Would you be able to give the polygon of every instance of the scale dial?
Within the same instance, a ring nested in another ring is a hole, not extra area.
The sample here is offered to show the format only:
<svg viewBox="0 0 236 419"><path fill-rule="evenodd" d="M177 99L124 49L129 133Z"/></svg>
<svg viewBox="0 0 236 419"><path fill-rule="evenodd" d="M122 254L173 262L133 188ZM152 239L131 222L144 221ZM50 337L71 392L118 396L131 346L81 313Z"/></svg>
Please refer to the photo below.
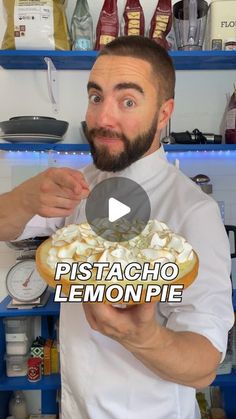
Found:
<svg viewBox="0 0 236 419"><path fill-rule="evenodd" d="M7 275L6 280L6 284L7 290L10 296L19 301L24 302L28 302L36 300L43 294L47 287L47 285L41 277L36 269L35 262L34 260L25 260L17 263L11 268Z"/></svg>

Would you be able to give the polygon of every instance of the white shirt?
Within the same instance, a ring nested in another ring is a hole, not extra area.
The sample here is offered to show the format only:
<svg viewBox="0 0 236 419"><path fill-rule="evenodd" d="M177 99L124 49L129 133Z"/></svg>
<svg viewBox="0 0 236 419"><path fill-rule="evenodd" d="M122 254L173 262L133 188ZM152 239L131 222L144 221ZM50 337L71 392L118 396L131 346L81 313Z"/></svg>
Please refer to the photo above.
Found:
<svg viewBox="0 0 236 419"><path fill-rule="evenodd" d="M166 223L172 230L184 236L198 253L200 264L198 277L192 285L184 291L181 303L157 303L157 321L175 331L189 331L198 333L208 338L217 349L224 355L226 350L228 331L233 325L233 312L231 295L230 272L231 267L229 245L217 204L176 168L167 162L163 149L161 148L152 154L139 160L121 172L115 173L101 172L91 165L83 170L86 179L91 188L101 181L114 176L126 177L140 183L147 193L151 202L151 219L155 218ZM195 389L163 380L152 372L117 342L91 329L85 318L81 303L64 303L61 308L60 323L61 370L62 384L62 419L200 419L200 414L195 398ZM27 226L21 238L52 233L57 228L70 223L78 223L86 220L84 201L68 219L44 219L38 216L34 217Z"/></svg>

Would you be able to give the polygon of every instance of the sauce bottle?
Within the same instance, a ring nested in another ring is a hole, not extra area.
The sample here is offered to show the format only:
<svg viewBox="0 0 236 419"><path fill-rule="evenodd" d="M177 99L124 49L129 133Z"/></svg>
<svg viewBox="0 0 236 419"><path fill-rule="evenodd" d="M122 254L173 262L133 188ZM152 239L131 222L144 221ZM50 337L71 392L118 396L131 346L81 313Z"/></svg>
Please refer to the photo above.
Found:
<svg viewBox="0 0 236 419"><path fill-rule="evenodd" d="M110 42L118 36L119 28L119 23L117 5L117 0L105 0L99 17L97 26L96 31L96 39L95 50L99 50L103 48L106 44Z"/></svg>
<svg viewBox="0 0 236 419"><path fill-rule="evenodd" d="M128 35L137 35L144 36L145 28L145 20L143 10L139 0L127 0L123 15L124 22L123 35L127 36Z"/></svg>
<svg viewBox="0 0 236 419"><path fill-rule="evenodd" d="M88 4L86 0L77 0L76 6L72 18L71 26L72 46L72 50L92 50L93 46L93 23Z"/></svg>
<svg viewBox="0 0 236 419"><path fill-rule="evenodd" d="M154 13L153 17L152 17L150 26L149 37L168 50L170 47L166 39L167 34L170 32L172 25L172 7L171 0L159 0Z"/></svg>

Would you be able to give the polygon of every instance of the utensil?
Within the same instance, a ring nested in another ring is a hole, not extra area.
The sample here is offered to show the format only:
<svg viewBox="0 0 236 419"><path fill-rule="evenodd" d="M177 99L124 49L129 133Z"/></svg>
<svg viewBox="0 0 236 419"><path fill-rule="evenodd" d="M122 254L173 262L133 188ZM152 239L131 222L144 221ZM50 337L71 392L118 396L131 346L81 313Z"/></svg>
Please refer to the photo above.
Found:
<svg viewBox="0 0 236 419"><path fill-rule="evenodd" d="M0 135L0 140L2 140L14 143L55 143L63 140L64 139L60 136L48 135L40 134L7 134L3 135Z"/></svg>
<svg viewBox="0 0 236 419"><path fill-rule="evenodd" d="M205 33L207 17L208 9L209 8L208 3L204 0L181 0L173 5L173 22L176 39L177 46L179 50L201 50L203 44Z"/></svg>
<svg viewBox="0 0 236 419"><path fill-rule="evenodd" d="M37 134L49 136L49 135L61 137L65 134L68 128L69 123L66 121L58 120L54 118L41 116L17 116L11 118L7 121L0 122L0 131L2 135L11 135L28 134L32 135Z"/></svg>

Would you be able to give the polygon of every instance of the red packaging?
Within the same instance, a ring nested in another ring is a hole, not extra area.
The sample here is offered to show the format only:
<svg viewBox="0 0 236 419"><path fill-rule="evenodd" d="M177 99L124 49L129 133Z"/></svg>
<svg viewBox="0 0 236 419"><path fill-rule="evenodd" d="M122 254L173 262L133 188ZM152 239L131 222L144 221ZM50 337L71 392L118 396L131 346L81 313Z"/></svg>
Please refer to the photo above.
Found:
<svg viewBox="0 0 236 419"><path fill-rule="evenodd" d="M117 0L105 0L102 9L100 13L96 30L96 39L95 50L99 50L103 48L106 44L110 42L118 36L119 30L119 24L117 4Z"/></svg>
<svg viewBox="0 0 236 419"><path fill-rule="evenodd" d="M124 20L124 27L123 34L127 36L128 35L139 35L144 36L145 28L145 22L143 10L139 0L127 0L123 16Z"/></svg>
<svg viewBox="0 0 236 419"><path fill-rule="evenodd" d="M29 358L28 361L28 380L32 382L35 382L40 380L41 378L41 362L42 362L41 358Z"/></svg>
<svg viewBox="0 0 236 419"><path fill-rule="evenodd" d="M228 104L225 119L225 143L231 144L235 144L236 142L236 88L234 85L234 91L230 98L230 100Z"/></svg>
<svg viewBox="0 0 236 419"><path fill-rule="evenodd" d="M172 7L171 0L159 0L155 11L151 21L150 29L149 33L149 37L161 45L166 49L170 49L169 45L166 39L166 35L170 32L172 25Z"/></svg>

